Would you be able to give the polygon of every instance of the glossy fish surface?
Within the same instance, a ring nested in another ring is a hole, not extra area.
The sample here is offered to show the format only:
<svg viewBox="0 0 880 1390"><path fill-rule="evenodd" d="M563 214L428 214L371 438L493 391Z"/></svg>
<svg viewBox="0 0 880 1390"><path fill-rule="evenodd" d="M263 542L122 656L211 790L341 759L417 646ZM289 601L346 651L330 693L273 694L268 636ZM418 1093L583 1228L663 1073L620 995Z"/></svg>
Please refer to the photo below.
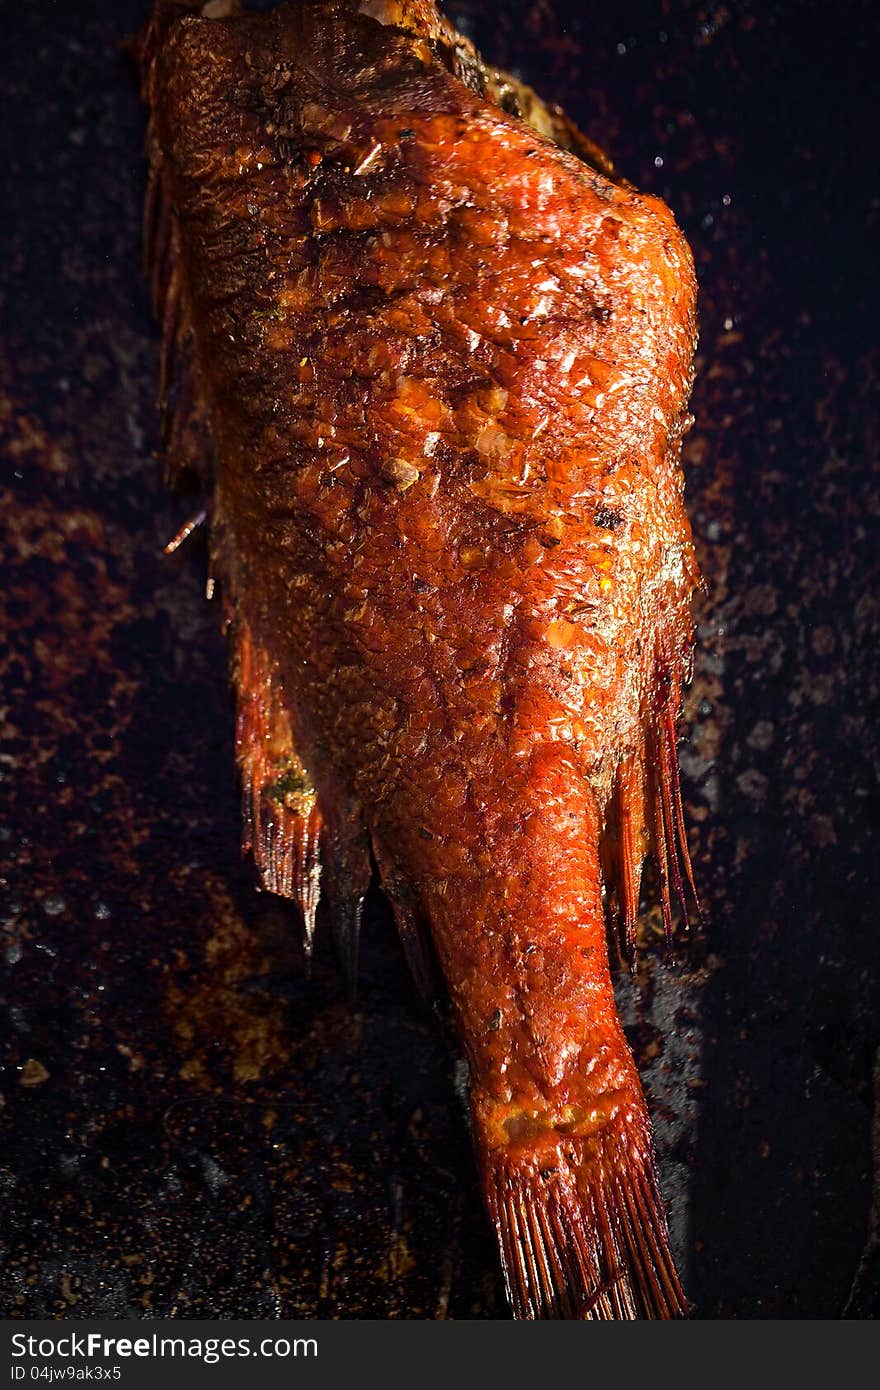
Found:
<svg viewBox="0 0 880 1390"><path fill-rule="evenodd" d="M616 177L606 157L524 85L488 68L429 4L303 0L257 16L218 0L203 6L159 2L138 47L150 118L147 234L156 305L164 330L163 394L170 466L194 466L211 480L212 565L224 595L232 641L246 842L267 888L299 901L309 942L322 894L352 971L362 902L376 864L416 977L427 989L436 956L469 1070L474 1143L517 1317L677 1317L686 1307L669 1248L642 1088L616 1013L609 966L608 921L631 950L644 854L652 850L668 928L671 894L690 879L676 766L675 723L692 647L691 596L697 581L679 463L695 345L695 285L690 252L667 207Z"/></svg>

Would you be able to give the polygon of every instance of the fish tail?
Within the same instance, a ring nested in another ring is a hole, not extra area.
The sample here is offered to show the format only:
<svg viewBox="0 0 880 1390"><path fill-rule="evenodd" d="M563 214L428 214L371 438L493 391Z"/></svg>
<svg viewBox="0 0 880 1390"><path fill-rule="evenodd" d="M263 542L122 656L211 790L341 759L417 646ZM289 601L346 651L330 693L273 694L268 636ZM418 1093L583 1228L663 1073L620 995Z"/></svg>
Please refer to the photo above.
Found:
<svg viewBox="0 0 880 1390"><path fill-rule="evenodd" d="M535 1145L500 1146L489 1153L483 1167L489 1213L497 1232L508 1293L516 1318L597 1320L676 1319L688 1316L687 1305L675 1267L645 1119L645 1139L624 1122L602 1138L561 1137Z"/></svg>

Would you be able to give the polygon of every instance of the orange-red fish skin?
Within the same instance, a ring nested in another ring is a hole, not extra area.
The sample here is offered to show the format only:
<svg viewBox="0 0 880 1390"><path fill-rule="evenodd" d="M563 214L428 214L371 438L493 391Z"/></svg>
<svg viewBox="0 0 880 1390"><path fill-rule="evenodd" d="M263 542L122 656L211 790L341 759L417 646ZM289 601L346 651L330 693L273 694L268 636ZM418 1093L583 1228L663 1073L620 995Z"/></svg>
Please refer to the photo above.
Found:
<svg viewBox="0 0 880 1390"><path fill-rule="evenodd" d="M683 1309L656 1195L644 1098L616 1013L609 971L602 879L630 931L644 849L653 838L666 897L681 851L672 727L691 647L690 598L696 578L679 463L695 345L695 285L690 252L668 209L552 143L466 85L441 42L388 26L333 2L292 4L271 15L207 20L161 4L141 47L154 165L163 184L183 329L195 351L199 409L208 421L215 462L214 554L240 640L258 654L260 707L313 783L322 816L363 826L387 875L406 883L429 923L471 1072L475 1133L516 1307L521 1315L671 1316ZM503 1194L521 1182L536 1215L514 1231ZM267 783L285 758L261 754Z"/></svg>

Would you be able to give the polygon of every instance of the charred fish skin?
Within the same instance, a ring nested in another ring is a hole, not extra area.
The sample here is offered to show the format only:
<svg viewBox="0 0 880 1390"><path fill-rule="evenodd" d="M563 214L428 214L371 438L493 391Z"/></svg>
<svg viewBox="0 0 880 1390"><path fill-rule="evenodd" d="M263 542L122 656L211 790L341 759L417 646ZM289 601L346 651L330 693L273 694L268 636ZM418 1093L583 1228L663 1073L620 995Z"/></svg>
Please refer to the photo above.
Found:
<svg viewBox="0 0 880 1390"><path fill-rule="evenodd" d="M487 68L428 5L302 0L257 17L224 5L159 4L139 46L150 119L151 193L147 217L169 376L180 375L169 439L207 438L214 464L213 549L233 629L247 835L266 885L300 899L308 930L322 881L343 928L352 965L372 846L418 974L420 922L428 923L470 1067L475 1141L515 1313L522 1317L675 1317L686 1309L669 1249L644 1096L613 1005L602 897L603 880L627 943L633 938L642 860L653 849L668 923L671 891L690 877L676 770L675 723L690 656L696 574L679 464L695 342L695 285L689 249L665 205L610 177L610 166L561 114Z"/></svg>

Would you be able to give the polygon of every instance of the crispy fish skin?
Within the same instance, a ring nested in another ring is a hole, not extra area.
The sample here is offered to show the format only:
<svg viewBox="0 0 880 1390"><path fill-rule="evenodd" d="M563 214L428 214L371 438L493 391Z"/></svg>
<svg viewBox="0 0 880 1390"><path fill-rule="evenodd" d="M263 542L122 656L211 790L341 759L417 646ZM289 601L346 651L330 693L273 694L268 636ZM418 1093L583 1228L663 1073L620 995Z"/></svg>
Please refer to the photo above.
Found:
<svg viewBox="0 0 880 1390"><path fill-rule="evenodd" d="M213 561L230 601L240 702L239 750L251 843L268 885L299 898L312 924L318 874L353 940L373 847L415 961L418 918L428 921L470 1068L475 1141L517 1316L670 1317L686 1307L669 1251L642 1089L616 1014L609 971L603 880L627 939L633 935L642 857L653 846L667 919L670 887L689 873L676 775L674 722L689 661L696 576L679 464L695 342L695 285L690 252L665 204L607 176L610 167L560 114L513 94L534 126L494 104L509 87L435 25L433 6L299 2L262 16L160 3L139 46L151 123L153 261L168 353L185 362L182 404L170 414L172 443L198 420L214 455Z"/></svg>

